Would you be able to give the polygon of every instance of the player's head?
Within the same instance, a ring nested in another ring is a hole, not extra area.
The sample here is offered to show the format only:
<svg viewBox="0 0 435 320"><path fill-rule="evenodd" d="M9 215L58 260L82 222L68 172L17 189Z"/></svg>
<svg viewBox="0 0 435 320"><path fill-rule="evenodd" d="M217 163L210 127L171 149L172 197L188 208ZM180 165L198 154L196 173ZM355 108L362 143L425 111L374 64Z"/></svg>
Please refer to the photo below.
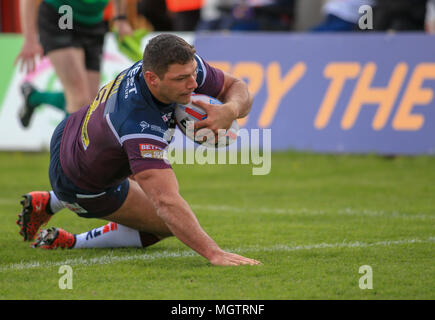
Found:
<svg viewBox="0 0 435 320"><path fill-rule="evenodd" d="M143 71L145 79L151 91L156 98L166 103L170 103L174 102L181 103L189 103L191 94L197 87L196 74L197 64L195 58L195 48L183 39L175 35L169 34L161 34L150 40L145 49L143 57Z"/></svg>

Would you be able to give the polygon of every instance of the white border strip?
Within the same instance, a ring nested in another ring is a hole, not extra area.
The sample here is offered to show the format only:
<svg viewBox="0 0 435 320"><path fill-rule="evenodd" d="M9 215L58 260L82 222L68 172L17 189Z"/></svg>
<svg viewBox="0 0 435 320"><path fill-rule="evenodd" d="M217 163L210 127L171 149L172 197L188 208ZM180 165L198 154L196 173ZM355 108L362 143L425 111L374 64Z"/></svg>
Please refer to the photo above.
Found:
<svg viewBox="0 0 435 320"><path fill-rule="evenodd" d="M78 198L85 199L90 199L99 197L107 193L105 192L101 192L103 193L95 194L88 194L90 195L82 194L76 194L77 199Z"/></svg>
<svg viewBox="0 0 435 320"><path fill-rule="evenodd" d="M109 127L116 138L120 144L121 146L122 144L120 138L111 121L110 117L110 113L109 113L105 115L106 119L107 124L108 122Z"/></svg>
<svg viewBox="0 0 435 320"><path fill-rule="evenodd" d="M201 57L197 54L194 55L198 58L198 61L199 59L201 66L202 71L203 69L203 76L202 81L200 85L197 86L200 87L205 83L205 82L207 75L207 70L203 61Z"/></svg>
<svg viewBox="0 0 435 320"><path fill-rule="evenodd" d="M79 258L60 261L36 261L24 262L6 265L0 265L0 272L24 270L39 268L44 268L55 267L63 265L78 265L82 266L111 264L115 263L133 261L151 261L166 258L170 258L191 257L198 256L195 252L190 250L178 251L173 251L165 250L165 251L147 254L118 256L112 254L89 259ZM292 246L285 244L280 244L268 247L243 247L231 249L223 249L232 252L285 252L306 250L321 249L352 248L364 248L378 246L387 246L417 244L435 243L435 235L424 239L410 239L388 240L370 243L357 241L353 242L329 243L323 243L307 245L298 245Z"/></svg>
<svg viewBox="0 0 435 320"><path fill-rule="evenodd" d="M160 137L155 135L149 134L127 134L129 135L124 135L120 140L121 144L123 144L126 140L133 139L142 139L142 138L155 140L165 144L166 145L168 145L167 141Z"/></svg>

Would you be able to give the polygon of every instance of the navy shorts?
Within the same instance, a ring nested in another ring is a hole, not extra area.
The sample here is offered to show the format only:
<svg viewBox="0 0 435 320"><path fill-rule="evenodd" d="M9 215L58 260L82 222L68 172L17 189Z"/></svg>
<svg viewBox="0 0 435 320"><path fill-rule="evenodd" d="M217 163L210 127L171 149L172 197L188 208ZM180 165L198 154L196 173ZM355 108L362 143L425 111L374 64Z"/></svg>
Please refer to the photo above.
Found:
<svg viewBox="0 0 435 320"><path fill-rule="evenodd" d="M49 175L50 181L53 191L66 207L81 217L88 218L101 218L111 214L120 208L125 201L129 190L129 182L126 178L120 185L102 190L99 192L90 192L77 187L71 181L65 174L60 163L60 147L63 133L67 119L64 119L56 128L52 136L50 146L50 158Z"/></svg>

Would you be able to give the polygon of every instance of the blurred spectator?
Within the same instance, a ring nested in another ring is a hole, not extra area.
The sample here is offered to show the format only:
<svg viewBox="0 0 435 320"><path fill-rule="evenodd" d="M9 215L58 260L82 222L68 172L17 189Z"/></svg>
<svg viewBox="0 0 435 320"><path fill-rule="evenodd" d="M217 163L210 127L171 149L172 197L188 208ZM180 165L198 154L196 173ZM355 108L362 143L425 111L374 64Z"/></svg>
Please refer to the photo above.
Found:
<svg viewBox="0 0 435 320"><path fill-rule="evenodd" d="M146 18L152 26L155 31L169 31L173 30L172 21L169 15L166 4L166 0L139 0L137 4L137 11L138 15Z"/></svg>
<svg viewBox="0 0 435 320"><path fill-rule="evenodd" d="M196 29L197 25L200 20L200 14L203 3L204 0L166 0L166 4L167 8L170 13L172 19L173 31L192 31Z"/></svg>
<svg viewBox="0 0 435 320"><path fill-rule="evenodd" d="M402 31L421 31L425 30L426 4L428 0L377 0L374 9L374 22L373 20L374 30L381 31L389 30Z"/></svg>
<svg viewBox="0 0 435 320"><path fill-rule="evenodd" d="M200 31L207 30L225 30L230 29L232 21L231 15L230 13L232 8L238 4L240 0L205 0L202 8L200 14L200 20L196 29Z"/></svg>
<svg viewBox="0 0 435 320"><path fill-rule="evenodd" d="M311 31L318 32L329 32L354 31L358 30L358 22L360 17L359 8L364 5L368 5L373 6L376 2L373 0L331 0L325 4L322 10L325 16L324 21L320 24L311 29Z"/></svg>
<svg viewBox="0 0 435 320"><path fill-rule="evenodd" d="M435 0L430 0L427 2L426 11L426 15L425 20L426 30L427 32L432 34L435 33Z"/></svg>
<svg viewBox="0 0 435 320"><path fill-rule="evenodd" d="M230 30L235 31L239 30L248 31L288 31L292 29L294 17L294 0L243 0L233 1L229 0L225 1L208 0L203 8L201 20L198 30Z"/></svg>

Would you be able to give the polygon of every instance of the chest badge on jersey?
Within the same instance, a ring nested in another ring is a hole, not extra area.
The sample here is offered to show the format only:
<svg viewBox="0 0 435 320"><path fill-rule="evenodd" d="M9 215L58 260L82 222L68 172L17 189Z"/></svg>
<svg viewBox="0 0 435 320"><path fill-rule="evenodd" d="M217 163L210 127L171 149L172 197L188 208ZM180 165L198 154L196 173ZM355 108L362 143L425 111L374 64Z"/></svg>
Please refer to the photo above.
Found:
<svg viewBox="0 0 435 320"><path fill-rule="evenodd" d="M163 114L162 117L162 118L164 122L168 122L171 118L172 116L172 112L168 112L170 113Z"/></svg>
<svg viewBox="0 0 435 320"><path fill-rule="evenodd" d="M146 129L150 127L150 124L145 121L141 121L140 124L139 124L142 129L141 132L142 132Z"/></svg>

